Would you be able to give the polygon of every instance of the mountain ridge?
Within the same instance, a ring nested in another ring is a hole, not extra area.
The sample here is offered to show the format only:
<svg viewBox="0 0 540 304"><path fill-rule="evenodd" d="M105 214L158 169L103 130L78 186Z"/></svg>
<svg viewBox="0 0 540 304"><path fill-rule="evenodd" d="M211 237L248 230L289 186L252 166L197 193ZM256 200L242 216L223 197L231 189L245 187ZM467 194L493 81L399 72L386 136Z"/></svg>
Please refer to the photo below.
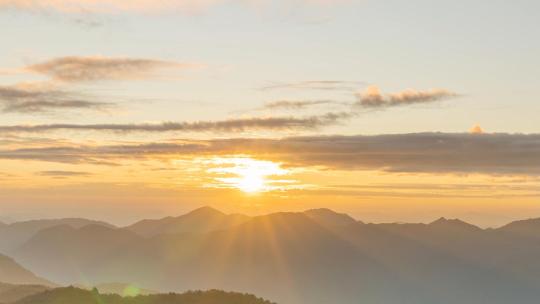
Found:
<svg viewBox="0 0 540 304"><path fill-rule="evenodd" d="M49 286L54 286L53 283L37 276L33 273L16 262L13 258L0 254L0 282L11 284L33 284Z"/></svg>
<svg viewBox="0 0 540 304"><path fill-rule="evenodd" d="M203 233L230 227L248 220L249 216L238 214L226 214L218 210L211 207L205 206L194 210L185 214L175 217L166 217L161 219L149 220L142 220L124 228L146 237L150 237L162 234L193 233Z"/></svg>
<svg viewBox="0 0 540 304"><path fill-rule="evenodd" d="M496 229L496 230L516 234L536 237L540 237L540 218L531 218L522 220L514 221Z"/></svg>
<svg viewBox="0 0 540 304"><path fill-rule="evenodd" d="M254 217L239 213L233 213L227 214L211 206L202 206L186 213L176 216L169 216L157 219L142 219L126 226L117 226L104 221L89 219L81 217L46 219L36 219L32 220L18 221L8 224L0 222L0 232L2 228L27 225L34 223L52 223L44 227L49 227L64 224L67 222L73 222L72 224L68 223L69 226L79 228L91 224L96 224L111 228L121 228L130 230L129 228L139 223L150 222L169 221L183 217L187 215L204 214L211 214L225 216ZM422 223L395 221L397 222L380 222L376 223L370 222L366 222L366 224L385 225L391 224L396 225L432 225L444 222L458 224L456 223L465 224L484 230L495 230L502 229L508 226L519 223L528 223L532 222L537 223L540 227L540 217L534 218L523 219L511 221L506 224L495 227L482 228L466 221L456 218L440 217L430 222ZM345 213L337 212L329 208L317 208L313 209L307 209L303 211L294 211L291 213L304 213L308 215L313 215L317 213L339 216L345 218L352 223L351 219L360 223L364 223L364 221L356 219ZM270 215L271 213L262 215Z"/></svg>
<svg viewBox="0 0 540 304"><path fill-rule="evenodd" d="M115 226L105 222L80 218L63 218L59 219L54 219L32 220L17 222L12 223L2 227L0 227L0 252L5 253L9 253L26 242L33 236L40 231L44 229L60 225L65 225L78 228L91 224L100 225L107 227L115 227Z"/></svg>
<svg viewBox="0 0 540 304"><path fill-rule="evenodd" d="M64 284L76 283L135 282L152 290L170 290L180 292L191 289L209 289L214 288L252 293L286 303L327 303L331 301L347 303L360 298L366 303L442 303L439 298L451 299L451 295L460 294L461 302L505 304L518 296L528 300L540 296L540 264L533 257L540 255L540 247L527 235L517 238L513 234L495 229L483 229L459 220L440 219L427 224L365 224L328 209L302 212L280 212L243 218L241 222L224 227L220 220L228 215L205 207L186 214L189 221L183 221L182 232L142 236L125 228L109 228L97 225L88 225L77 229L67 225L52 227L39 232L16 251L16 258L34 272Z"/></svg>

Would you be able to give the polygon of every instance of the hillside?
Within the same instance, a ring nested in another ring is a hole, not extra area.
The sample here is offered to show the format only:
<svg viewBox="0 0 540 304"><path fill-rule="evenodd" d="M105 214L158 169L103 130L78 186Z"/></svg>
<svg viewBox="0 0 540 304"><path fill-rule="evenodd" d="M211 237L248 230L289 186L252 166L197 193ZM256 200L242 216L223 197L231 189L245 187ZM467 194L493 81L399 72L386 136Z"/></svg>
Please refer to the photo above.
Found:
<svg viewBox="0 0 540 304"><path fill-rule="evenodd" d="M15 302L15 304L71 304L75 303L80 304L273 304L270 302L256 297L252 295L220 291L216 290L188 292L181 294L172 294L174 293L131 297L122 297L118 295L108 294L102 294L94 290L90 291L71 287L60 288L37 294Z"/></svg>
<svg viewBox="0 0 540 304"><path fill-rule="evenodd" d="M28 270L24 268L16 262L11 258L0 254L0 282L15 284L36 284L50 286L52 285L52 283L44 279L38 277Z"/></svg>
<svg viewBox="0 0 540 304"><path fill-rule="evenodd" d="M40 285L19 285L3 283L0 283L0 303L10 303L27 297L33 295L43 292L51 288L46 286Z"/></svg>
<svg viewBox="0 0 540 304"><path fill-rule="evenodd" d="M17 250L17 255L25 265L39 274L46 274L48 278L65 284L78 283L84 283L80 269L92 269L107 261L110 255L118 251L125 258L128 253L123 249L132 244L137 244L143 238L127 230L97 225L88 225L78 229L66 225L44 229L38 233ZM72 279L66 281L55 274L62 272ZM66 261L71 261L71 267L66 267Z"/></svg>
<svg viewBox="0 0 540 304"><path fill-rule="evenodd" d="M98 291L103 294L117 294L123 296L130 296L145 295L158 294L159 292L152 290L141 288L135 284L115 283L102 283L95 286ZM87 289L92 289L91 287Z"/></svg>
<svg viewBox="0 0 540 304"><path fill-rule="evenodd" d="M515 221L497 229L497 231L512 234L519 236L531 237L536 238L540 238L540 219L529 219L523 220Z"/></svg>
<svg viewBox="0 0 540 304"><path fill-rule="evenodd" d="M107 227L113 227L113 226L105 222L76 218L67 218L63 219L55 219L35 220L12 223L12 224L0 226L0 253L10 253L30 239L37 233L42 230L56 226L63 225L75 228L80 228L89 225L97 225Z"/></svg>

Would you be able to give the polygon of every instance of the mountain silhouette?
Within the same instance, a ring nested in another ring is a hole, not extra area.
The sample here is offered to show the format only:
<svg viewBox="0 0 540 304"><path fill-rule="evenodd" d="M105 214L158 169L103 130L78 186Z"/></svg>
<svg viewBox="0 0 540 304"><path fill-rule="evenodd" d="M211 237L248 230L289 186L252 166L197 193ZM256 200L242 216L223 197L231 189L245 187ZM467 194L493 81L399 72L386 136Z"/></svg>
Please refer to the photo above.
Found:
<svg viewBox="0 0 540 304"><path fill-rule="evenodd" d="M0 303L11 303L29 296L44 292L45 291L51 288L43 285L30 285L26 284L20 285L4 283L0 283Z"/></svg>
<svg viewBox="0 0 540 304"><path fill-rule="evenodd" d="M0 255L0 282L16 284L36 284L41 285L52 286L52 283L44 279L38 277L28 270L24 268L16 262L11 258L4 255Z"/></svg>
<svg viewBox="0 0 540 304"><path fill-rule="evenodd" d="M109 257L108 256L116 251L122 252L125 247L131 244L135 244L142 240L141 237L132 232L122 229L99 225L92 224L78 228L66 225L57 226L45 229L39 232L18 249L15 253L20 259L23 264L35 270L37 273L45 275L54 280L58 279L61 283L61 278L53 275L61 269L73 277L77 277L76 282L84 283L84 278L79 271L79 269L96 267ZM40 259L34 259L35 253L39 253ZM70 261L72 267L66 267L66 261Z"/></svg>
<svg viewBox="0 0 540 304"><path fill-rule="evenodd" d="M45 229L37 233L14 252L16 258L35 273L63 284L86 284L97 285L104 282L134 282L151 290L167 290L176 291L218 289L251 293L282 303L400 303L404 304L433 303L445 304L456 303L535 303L540 295L540 246L536 237L523 234L519 236L500 229L483 229L459 220L440 219L428 224L365 224L328 209L309 210L305 212L284 212L252 217L242 216L240 221L223 220L233 218L212 208L203 208L179 217L139 222L137 226L150 229L114 228L98 225L89 225L79 228L63 225Z"/></svg>
<svg viewBox="0 0 540 304"><path fill-rule="evenodd" d="M68 218L64 219L55 219L37 220L18 222L12 224L0 226L0 252L4 253L8 253L23 244L38 232L44 229L60 225L66 225L75 228L79 228L91 224L109 227L113 227L113 226L105 222L76 218Z"/></svg>
<svg viewBox="0 0 540 304"><path fill-rule="evenodd" d="M210 207L202 207L182 216L176 217L168 217L156 220L143 220L125 228L142 236L148 237L163 234L194 233L204 233L230 227L247 221L249 217L244 215L238 214L227 215L217 210Z"/></svg>
<svg viewBox="0 0 540 304"><path fill-rule="evenodd" d="M458 219L447 219L443 217L442 217L437 220L429 224L429 226L439 229L451 230L455 232L460 231L465 231L470 232L479 231L482 229L481 228Z"/></svg>
<svg viewBox="0 0 540 304"><path fill-rule="evenodd" d="M531 219L516 221L510 223L504 226L497 229L499 231L524 236L540 238L540 218L535 219Z"/></svg>
<svg viewBox="0 0 540 304"><path fill-rule="evenodd" d="M318 209L313 209L305 211L304 212L308 217L320 224L331 227L344 226L353 224L357 221L349 215L341 213L338 213L326 208L322 208Z"/></svg>

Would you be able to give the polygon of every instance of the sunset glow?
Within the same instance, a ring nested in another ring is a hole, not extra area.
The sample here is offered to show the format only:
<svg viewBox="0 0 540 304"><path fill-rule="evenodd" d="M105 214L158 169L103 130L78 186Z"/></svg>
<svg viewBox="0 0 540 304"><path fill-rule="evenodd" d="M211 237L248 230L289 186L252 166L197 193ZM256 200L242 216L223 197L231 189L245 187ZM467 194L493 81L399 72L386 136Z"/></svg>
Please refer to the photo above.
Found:
<svg viewBox="0 0 540 304"><path fill-rule="evenodd" d="M46 1L0 0L0 29L4 30L3 52L0 61L0 210L7 221L47 217L95 217L125 223L141 217L176 214L203 205L215 205L232 212L292 211L329 206L371 221L429 221L442 214L493 226L540 212L540 176L538 108L534 93L538 87L538 41L521 37L537 37L537 2L531 1L519 6L500 1L491 5L423 2L310 1L170 0L164 1L76 0Z"/></svg>
<svg viewBox="0 0 540 304"><path fill-rule="evenodd" d="M280 189L279 183L283 183L283 181L278 181L273 178L289 174L289 171L281 168L280 164L269 161L256 160L251 158L242 157L240 158L216 158L208 162L216 166L207 171L221 177L216 177L215 180L219 183L215 186L230 187L235 188L247 193L256 193Z"/></svg>
<svg viewBox="0 0 540 304"><path fill-rule="evenodd" d="M540 0L490 1L241 0L0 0L0 303L7 304L334 304L509 304L539 303L540 295L540 101Z"/></svg>

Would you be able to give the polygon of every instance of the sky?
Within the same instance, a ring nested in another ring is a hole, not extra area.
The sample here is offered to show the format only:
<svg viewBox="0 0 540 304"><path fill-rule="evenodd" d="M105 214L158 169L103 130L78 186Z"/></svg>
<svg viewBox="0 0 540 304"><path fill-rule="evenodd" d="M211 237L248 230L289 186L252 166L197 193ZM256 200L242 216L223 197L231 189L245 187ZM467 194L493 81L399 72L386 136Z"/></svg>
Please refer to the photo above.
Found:
<svg viewBox="0 0 540 304"><path fill-rule="evenodd" d="M440 217L460 218L482 226L497 226L516 219L540 217L540 105L537 91L540 81L539 1L494 1L248 0L165 0L161 1L77 0L0 0L0 117L0 220L9 221L38 218L81 217L101 219L122 225L141 219L177 215L207 204L224 211L257 214L325 207L349 214L365 222L428 222Z"/></svg>

